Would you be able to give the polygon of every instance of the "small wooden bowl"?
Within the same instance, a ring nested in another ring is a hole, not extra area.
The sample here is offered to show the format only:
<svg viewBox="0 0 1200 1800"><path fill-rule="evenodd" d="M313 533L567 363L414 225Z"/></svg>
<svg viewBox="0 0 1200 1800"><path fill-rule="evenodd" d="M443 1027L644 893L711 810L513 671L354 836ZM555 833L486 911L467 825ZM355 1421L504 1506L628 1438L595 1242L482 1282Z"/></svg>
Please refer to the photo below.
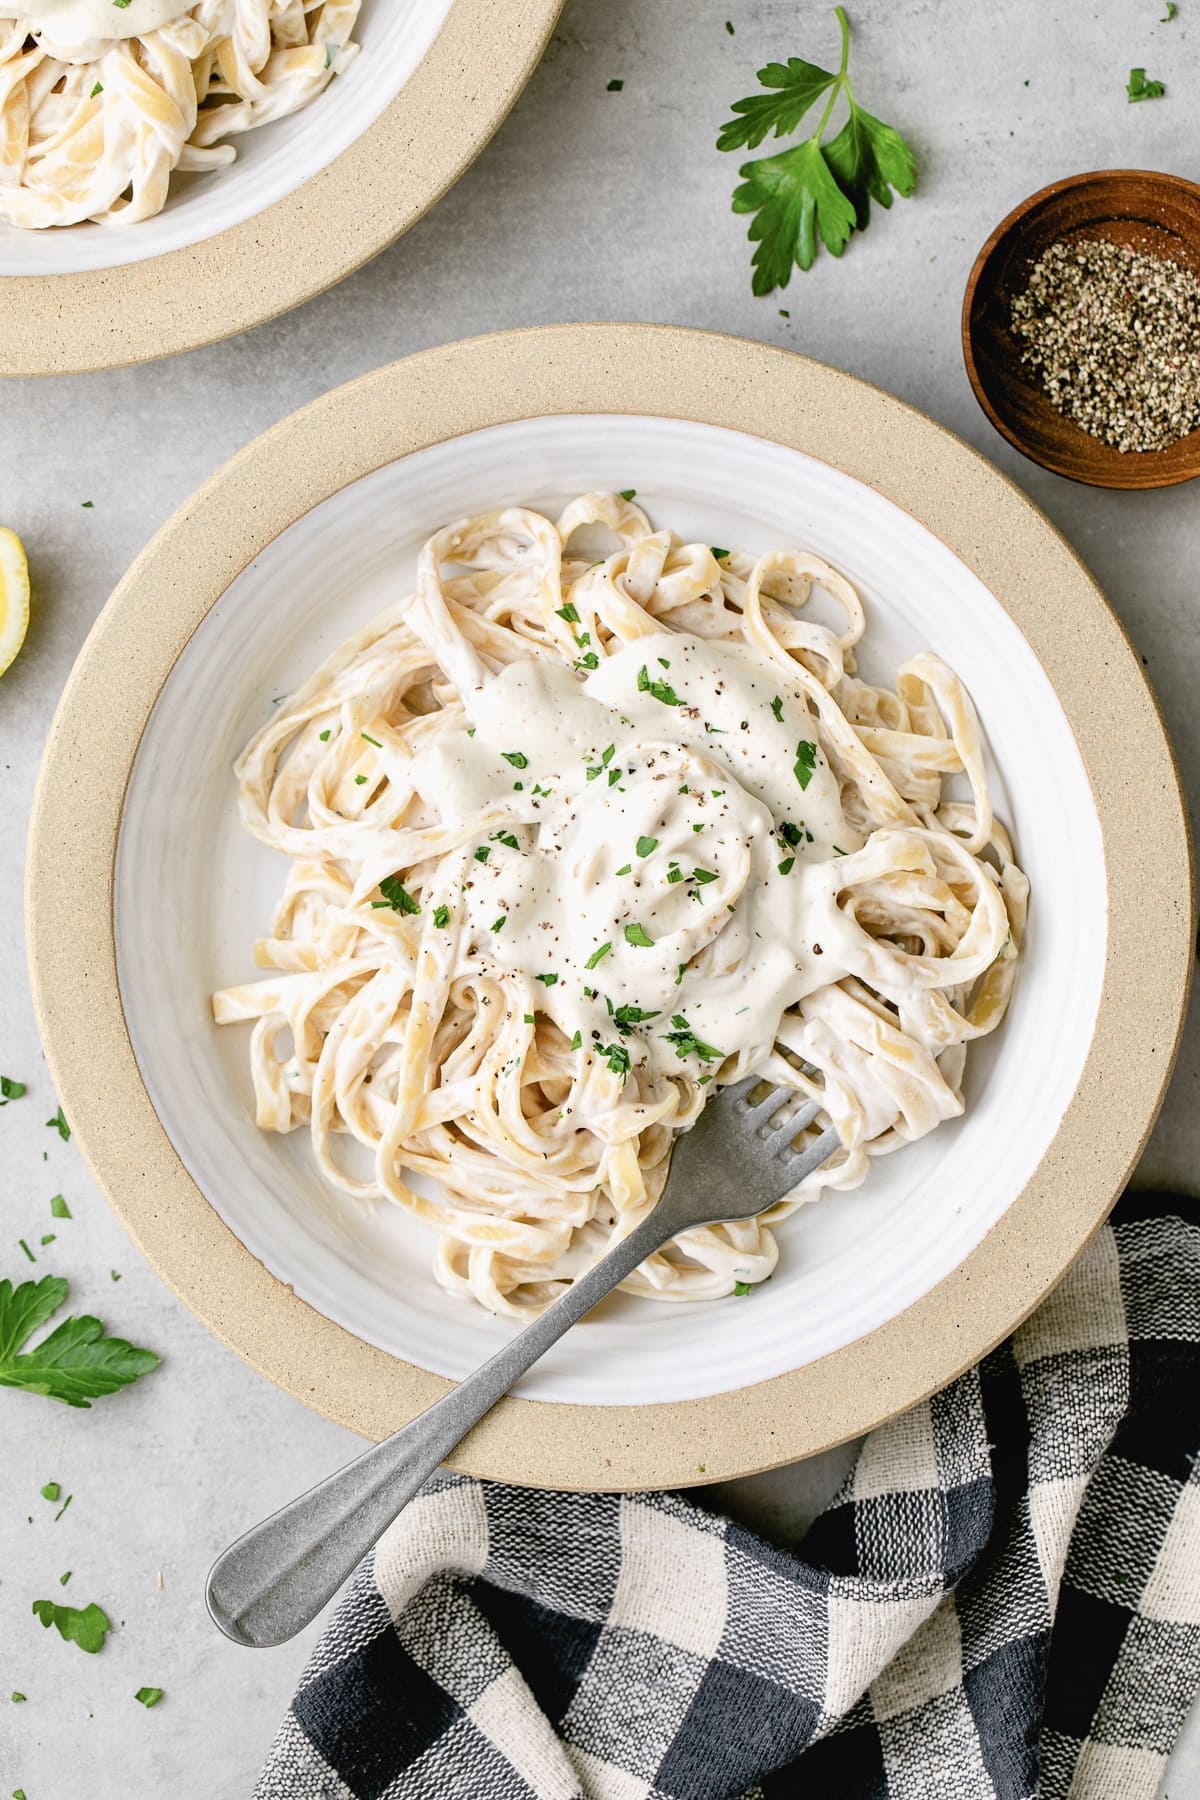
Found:
<svg viewBox="0 0 1200 1800"><path fill-rule="evenodd" d="M1053 241L1102 238L1172 259L1200 278L1200 186L1176 176L1149 171L1113 170L1088 173L1051 184L1024 201L994 231L978 254L966 287L962 318L963 355L976 398L996 429L1027 457L1053 472L1083 483L1110 488L1139 489L1177 484L1200 476L1200 429L1163 450L1120 452L1090 435L1053 407L1033 372L1021 363L1021 345L1010 329L1011 300L1025 288L1032 265Z"/></svg>

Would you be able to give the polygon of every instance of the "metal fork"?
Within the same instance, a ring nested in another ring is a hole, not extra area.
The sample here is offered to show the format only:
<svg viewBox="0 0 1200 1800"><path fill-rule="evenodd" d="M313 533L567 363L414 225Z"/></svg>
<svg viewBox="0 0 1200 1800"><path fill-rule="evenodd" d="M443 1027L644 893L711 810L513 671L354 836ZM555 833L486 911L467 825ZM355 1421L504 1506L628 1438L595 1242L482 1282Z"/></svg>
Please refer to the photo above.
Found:
<svg viewBox="0 0 1200 1800"><path fill-rule="evenodd" d="M269 1647L288 1641L317 1615L376 1541L474 1425L558 1339L652 1254L681 1232L715 1223L752 1218L773 1204L831 1155L841 1141L832 1126L802 1152L792 1142L816 1117L820 1106L813 1100L792 1111L796 1091L776 1086L755 1102L762 1078L753 1077L722 1089L674 1146L668 1179L655 1209L506 1345L434 1405L242 1536L219 1556L210 1571L205 1594L212 1618L229 1639L246 1646Z"/></svg>

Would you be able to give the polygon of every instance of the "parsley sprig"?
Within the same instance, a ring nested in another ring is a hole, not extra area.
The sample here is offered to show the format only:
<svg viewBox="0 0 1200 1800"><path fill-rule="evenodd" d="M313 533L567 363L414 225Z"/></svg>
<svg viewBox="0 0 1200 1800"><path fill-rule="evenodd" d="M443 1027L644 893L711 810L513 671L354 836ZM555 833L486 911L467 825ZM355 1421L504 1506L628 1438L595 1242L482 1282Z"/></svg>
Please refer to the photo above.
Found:
<svg viewBox="0 0 1200 1800"><path fill-rule="evenodd" d="M0 1384L52 1397L74 1407L89 1408L93 1398L117 1391L158 1366L159 1358L149 1350L136 1348L123 1339L106 1336L102 1321L90 1316L66 1318L32 1350L24 1346L61 1306L69 1290L64 1278L48 1275L36 1282L29 1280L15 1287L9 1279L0 1280Z"/></svg>
<svg viewBox="0 0 1200 1800"><path fill-rule="evenodd" d="M793 265L808 271L815 258L817 233L832 256L840 256L853 231L867 229L871 198L888 209L894 191L907 198L915 189L916 169L911 149L894 129L865 111L856 101L848 78L849 25L843 6L834 7L841 34L841 58L835 73L796 57L760 68L757 79L768 92L737 101L731 109L736 116L722 126L717 141L718 150L755 149L773 130L777 137L789 136L821 96L828 96L815 131L797 145L739 167L742 184L733 192L733 211L754 214L748 236L757 246L752 259L754 295L761 296L788 285ZM849 109L840 131L826 144L821 140L840 96Z"/></svg>

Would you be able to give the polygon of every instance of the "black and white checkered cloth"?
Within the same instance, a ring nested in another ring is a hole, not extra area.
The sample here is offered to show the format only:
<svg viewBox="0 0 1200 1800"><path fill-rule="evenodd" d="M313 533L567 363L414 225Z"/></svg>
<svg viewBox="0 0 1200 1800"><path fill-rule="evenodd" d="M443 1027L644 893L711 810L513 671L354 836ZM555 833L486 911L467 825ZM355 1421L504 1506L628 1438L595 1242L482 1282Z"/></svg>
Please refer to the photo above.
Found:
<svg viewBox="0 0 1200 1800"><path fill-rule="evenodd" d="M821 1800L1151 1800L1200 1675L1200 1205L1177 1197L1129 1195L1051 1298L1010 1340L946 1390L868 1436L843 1489L793 1555L677 1496L548 1493L440 1477L403 1514L353 1580L306 1671L257 1788L257 1800L722 1800L805 1795Z"/></svg>

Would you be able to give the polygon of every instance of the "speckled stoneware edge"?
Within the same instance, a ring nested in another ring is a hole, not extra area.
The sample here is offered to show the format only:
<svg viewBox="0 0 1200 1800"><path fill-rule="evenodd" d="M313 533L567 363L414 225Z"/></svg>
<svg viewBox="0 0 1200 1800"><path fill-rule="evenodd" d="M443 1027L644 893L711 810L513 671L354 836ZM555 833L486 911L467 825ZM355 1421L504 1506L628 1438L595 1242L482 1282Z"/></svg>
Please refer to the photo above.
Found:
<svg viewBox="0 0 1200 1800"><path fill-rule="evenodd" d="M822 459L875 488L933 530L994 592L1040 657L1072 724L1093 788L1108 869L1109 937L1103 991L1090 1055L1057 1137L1022 1194L969 1258L917 1304L874 1333L802 1369L739 1391L670 1405L597 1408L506 1399L463 1444L454 1466L483 1476L552 1487L613 1490L721 1480L809 1455L860 1432L944 1384L1006 1334L1050 1289L1110 1209L1147 1137L1168 1080L1186 1005L1194 938L1188 831L1177 772L1153 697L1121 627L1075 553L1021 493L969 447L899 401L840 372L778 349L701 332L634 325L569 325L500 335L428 351L349 383L291 416L232 459L159 531L115 591L89 636L57 709L35 798L28 859L27 923L35 999L48 1058L65 1111L111 1204L159 1272L208 1327L281 1387L356 1431L379 1438L437 1397L451 1384L363 1343L301 1302L242 1247L187 1175L154 1114L128 1042L117 985L111 881L123 794L144 725L177 655L232 578L290 522L348 483L407 453L480 427L535 415L620 412L682 418L752 433Z"/></svg>
<svg viewBox="0 0 1200 1800"><path fill-rule="evenodd" d="M0 377L86 372L160 358L224 339L273 318L341 281L410 228L462 174L488 142L514 103L544 51L564 0L454 0L442 29L401 91L373 124L316 175L267 208L201 242L136 263L81 273L0 277Z"/></svg>

